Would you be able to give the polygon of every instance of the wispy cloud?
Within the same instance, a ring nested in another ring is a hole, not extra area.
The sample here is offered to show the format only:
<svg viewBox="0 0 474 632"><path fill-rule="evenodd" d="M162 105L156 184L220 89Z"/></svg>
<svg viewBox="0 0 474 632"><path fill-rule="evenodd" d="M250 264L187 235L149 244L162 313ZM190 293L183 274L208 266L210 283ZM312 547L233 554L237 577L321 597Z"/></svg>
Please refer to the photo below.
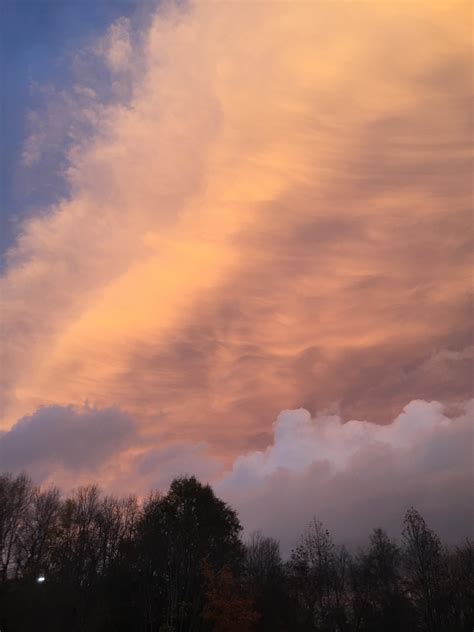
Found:
<svg viewBox="0 0 474 632"><path fill-rule="evenodd" d="M137 420L140 436L165 443L206 441L211 452L230 462L245 449L265 447L271 439L270 424L281 409L304 407L311 411L337 405L343 417L388 422L412 399L465 400L470 394L472 327L469 296L471 239L470 198L470 58L469 5L442 3L199 3L182 10L167 4L140 35L124 20L115 23L94 49L110 72L111 92L101 102L87 64L78 63L76 88L68 97L75 122L86 114L87 126L77 125L64 168L71 193L52 209L38 209L23 225L2 280L2 338L3 428L43 406L81 406L86 399L99 407L118 407ZM54 109L57 126L68 127L66 109ZM32 140L30 159L41 153ZM47 143L48 125L38 139Z"/></svg>

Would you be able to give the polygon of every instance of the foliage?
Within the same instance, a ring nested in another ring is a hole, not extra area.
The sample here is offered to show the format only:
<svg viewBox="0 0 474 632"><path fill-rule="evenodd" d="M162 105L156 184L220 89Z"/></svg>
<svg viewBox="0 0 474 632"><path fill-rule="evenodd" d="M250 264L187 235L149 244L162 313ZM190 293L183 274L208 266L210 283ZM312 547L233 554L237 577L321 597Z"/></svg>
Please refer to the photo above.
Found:
<svg viewBox="0 0 474 632"><path fill-rule="evenodd" d="M194 632L361 632L409 630L415 632L471 632L474 626L474 546L470 541L448 550L413 507L406 512L401 543L397 545L382 529L374 529L367 548L352 554L334 543L328 530L315 518L298 541L287 563L282 560L278 542L255 532L244 545L240 537L242 529L236 512L193 476L175 479L166 495L154 492L142 503L131 497L121 499L103 495L96 486L83 487L64 499L56 488L41 490L25 475L14 476L8 474L0 475L0 628L2 632Z"/></svg>

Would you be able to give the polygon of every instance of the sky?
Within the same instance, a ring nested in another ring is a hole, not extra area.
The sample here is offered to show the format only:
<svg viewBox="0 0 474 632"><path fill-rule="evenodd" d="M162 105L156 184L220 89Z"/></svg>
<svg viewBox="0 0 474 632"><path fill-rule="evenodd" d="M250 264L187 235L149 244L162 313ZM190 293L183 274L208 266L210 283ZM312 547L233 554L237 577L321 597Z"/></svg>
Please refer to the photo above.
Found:
<svg viewBox="0 0 474 632"><path fill-rule="evenodd" d="M112 493L144 493L152 487L165 489L174 475L195 473L238 509L247 531L260 528L289 546L314 513L339 537L356 542L377 524L396 532L406 509L414 504L446 539L454 541L473 533L473 444L472 213L471 4L446 1L183 2L6 0L2 5L2 100L1 363L0 469L29 471L37 482L69 488L95 480Z"/></svg>

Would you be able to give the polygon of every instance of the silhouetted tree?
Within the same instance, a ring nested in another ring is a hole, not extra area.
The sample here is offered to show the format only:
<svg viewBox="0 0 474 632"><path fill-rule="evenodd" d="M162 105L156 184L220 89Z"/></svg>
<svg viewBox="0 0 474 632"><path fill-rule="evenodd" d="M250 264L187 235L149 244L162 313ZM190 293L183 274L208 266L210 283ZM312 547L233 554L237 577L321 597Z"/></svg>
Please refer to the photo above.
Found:
<svg viewBox="0 0 474 632"><path fill-rule="evenodd" d="M205 561L203 565L204 588L205 590L202 616L204 620L211 622L213 632L250 632L260 617L254 608L252 597L245 596L242 590L238 585L230 569L227 565L214 572L209 563Z"/></svg>
<svg viewBox="0 0 474 632"><path fill-rule="evenodd" d="M96 486L83 487L63 499L56 488L41 490L24 474L16 475L0 475L0 632L357 632L394 631L433 632L471 632L474 627L474 548L471 541L448 551L416 510L410 508L405 517L401 547L378 528L371 534L368 548L353 556L343 547L335 546L328 531L315 519L303 534L286 565L282 561L277 541L255 532L244 546L240 539L241 528L237 514L194 476L174 479L167 494L153 493L140 505L134 497L122 499L103 495ZM41 574L46 579L42 584L36 581Z"/></svg>
<svg viewBox="0 0 474 632"><path fill-rule="evenodd" d="M30 479L24 474L14 477L9 474L0 475L0 581L4 582L10 577L18 577L19 571L18 562L21 557L22 538L28 526L31 503L35 493L35 489Z"/></svg>
<svg viewBox="0 0 474 632"><path fill-rule="evenodd" d="M443 548L438 537L426 524L425 520L415 509L410 508L405 515L403 532L405 569L406 573L404 582L408 595L416 610L419 628L428 632L439 632L445 629L443 619L446 594L445 589L447 573Z"/></svg>
<svg viewBox="0 0 474 632"><path fill-rule="evenodd" d="M456 549L448 555L448 570L449 574L448 591L446 598L448 606L448 621L449 629L455 632L471 632L474 628L474 545L472 541L466 540L464 544Z"/></svg>
<svg viewBox="0 0 474 632"><path fill-rule="evenodd" d="M403 629L403 622L407 622L409 615L409 603L404 597L401 585L401 552L399 548L381 528L374 530L370 537L370 545L367 551L360 552L352 564L351 572L354 631L375 632L382 629L388 632L394 632Z"/></svg>
<svg viewBox="0 0 474 632"><path fill-rule="evenodd" d="M291 560L288 567L294 591L302 617L303 629L314 630L334 630L340 623L341 615L339 611L341 589L337 572L337 551L328 530L323 527L322 523L314 519L310 524L291 555Z"/></svg>
<svg viewBox="0 0 474 632"><path fill-rule="evenodd" d="M167 496L153 495L145 504L142 517L138 526L140 566L142 593L150 627L159 623L181 630L196 629L203 603L202 575L200 571L205 559L212 569L219 569L226 565L235 570L242 561L243 550L239 537L241 526L235 512L216 496L209 485L203 485L193 477L183 477L173 481Z"/></svg>
<svg viewBox="0 0 474 632"><path fill-rule="evenodd" d="M290 623L291 617L287 586L287 582L281 557L279 544L276 540L264 536L258 531L251 535L245 547L245 560L243 574L243 579L246 592L253 597L256 608L260 615L255 627L258 631L269 632L284 629Z"/></svg>
<svg viewBox="0 0 474 632"><path fill-rule="evenodd" d="M44 491L34 488L30 498L30 502L27 513L27 520L22 530L18 535L17 557L16 561L17 571L20 575L36 577L50 568L53 562L52 554L57 536L57 526L61 508L59 489L54 488Z"/></svg>

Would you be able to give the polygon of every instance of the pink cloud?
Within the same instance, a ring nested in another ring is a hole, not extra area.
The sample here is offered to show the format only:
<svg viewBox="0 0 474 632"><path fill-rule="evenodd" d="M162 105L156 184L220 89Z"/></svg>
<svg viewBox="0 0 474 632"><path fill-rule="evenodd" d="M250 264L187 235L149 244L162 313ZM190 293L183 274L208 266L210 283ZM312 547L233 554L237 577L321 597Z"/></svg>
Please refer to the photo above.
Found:
<svg viewBox="0 0 474 632"><path fill-rule="evenodd" d="M21 228L2 277L2 427L7 430L42 406L79 407L87 399L100 409L115 407L136 421L139 438L163 450L205 443L210 455L230 464L246 450L261 450L271 439L271 423L282 408L337 409L343 418L388 423L408 401L438 399L451 405L471 397L472 350L470 172L470 34L464 5L398 6L342 3L197 3L182 11L170 5L158 11L142 33L134 33L123 19L110 27L92 51L114 72L108 102L101 101L96 77L79 50L76 57L77 83L73 92L56 101L52 92L46 123L31 140L30 158L40 157L42 148L59 143L66 128L76 130L63 167L70 194L51 209L36 209Z"/></svg>

